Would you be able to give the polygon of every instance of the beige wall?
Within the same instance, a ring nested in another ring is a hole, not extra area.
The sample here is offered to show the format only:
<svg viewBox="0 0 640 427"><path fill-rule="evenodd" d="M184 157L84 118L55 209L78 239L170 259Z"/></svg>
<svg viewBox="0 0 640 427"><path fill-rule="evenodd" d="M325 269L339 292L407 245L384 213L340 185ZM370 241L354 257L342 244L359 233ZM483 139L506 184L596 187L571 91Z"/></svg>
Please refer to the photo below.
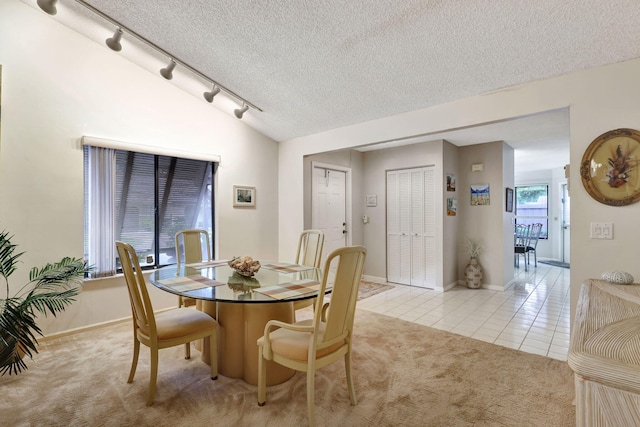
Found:
<svg viewBox="0 0 640 427"><path fill-rule="evenodd" d="M13 290L26 281L29 268L57 260L64 256L83 257L83 166L80 136L87 135L220 155L222 160L218 171L217 206L217 244L219 256L248 255L276 260L278 254L278 232L277 143L254 131L228 111L224 112L202 100L200 92L189 94L156 75L124 59L119 54L76 33L40 11L17 0L0 1L0 62L2 66L2 117L0 143L0 227L13 233L20 250L26 251L21 267L12 278L11 285ZM40 321L47 334L130 316L128 297L121 278L88 282L76 302L57 319L49 317ZM257 209L233 209L232 204L232 188L234 184L257 186ZM156 309L176 305L176 297L154 289L153 298Z"/></svg>
<svg viewBox="0 0 640 427"><path fill-rule="evenodd" d="M365 226L365 245L368 251L365 269L365 275L384 279L386 275L386 171L398 169L414 168L434 165L435 170L436 184L436 224L443 224L443 204L442 200L443 190L442 180L443 174L442 170L443 140L435 141L380 150L365 152L364 171L364 178L365 194L377 194L377 206L366 208L366 212L370 219L370 223ZM438 269L436 275L436 287L443 289L443 256L442 251L438 249L436 263ZM436 248L442 248L443 230L441 226L436 228Z"/></svg>
<svg viewBox="0 0 640 427"><path fill-rule="evenodd" d="M443 284L446 290L453 287L463 278L458 276L458 251L460 239L460 234L459 230L462 219L459 210L455 216L447 216L447 198L456 198L459 207L464 202L461 198L462 191L459 185L461 173L459 165L459 148L447 141L443 141L443 169L442 186L444 194L443 198L443 244L442 248L443 256ZM452 192L446 191L446 178L447 174L454 174L456 178L456 189Z"/></svg>
<svg viewBox="0 0 640 427"><path fill-rule="evenodd" d="M640 128L640 89L637 77L640 73L640 59L633 60L535 82L445 104L341 128L280 143L279 206L290 214L286 220L280 217L280 252L287 251L289 237L302 223L302 188L295 182L302 177L302 156L308 154L397 139L405 136L425 134L570 107L571 211L571 301L574 310L580 285L586 278L597 277L604 271L615 269L627 271L640 279L640 266L637 262L636 246L639 239L637 220L640 214L640 204L623 207L606 206L592 199L583 188L579 174L579 167L584 151L597 136L609 130L623 127ZM593 240L589 238L589 224L593 221L610 221L614 223L614 240Z"/></svg>
<svg viewBox="0 0 640 427"><path fill-rule="evenodd" d="M513 279L512 243L514 237L504 226L509 224L508 217L504 211L505 181L513 185L513 149L500 141L463 147L459 147L459 164L460 176L458 192L460 198L458 207L460 218L459 239L458 274L460 278L464 277L463 271L469 260L466 250L465 240L469 238L480 243L483 249L478 259L483 269L483 286L490 289L503 290L505 285ZM490 204L483 206L471 206L470 201L470 188L471 184L490 184ZM483 164L483 171L472 171L473 164ZM511 237L511 245L505 245L506 235ZM505 178L505 172L511 174Z"/></svg>

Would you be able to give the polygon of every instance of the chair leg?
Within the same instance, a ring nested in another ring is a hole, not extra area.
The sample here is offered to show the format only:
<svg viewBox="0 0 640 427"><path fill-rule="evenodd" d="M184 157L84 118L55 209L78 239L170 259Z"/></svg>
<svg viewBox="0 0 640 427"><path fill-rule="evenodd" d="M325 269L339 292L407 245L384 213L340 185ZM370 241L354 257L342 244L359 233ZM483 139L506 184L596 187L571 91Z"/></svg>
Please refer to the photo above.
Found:
<svg viewBox="0 0 640 427"><path fill-rule="evenodd" d="M217 343L217 331L215 328L212 334L209 338L210 350L210 356L211 378L216 381L218 377L218 366Z"/></svg>
<svg viewBox="0 0 640 427"><path fill-rule="evenodd" d="M154 396L156 388L157 377L158 365L158 348L153 345L150 349L150 374L149 391L147 403L147 406L151 406L153 403Z"/></svg>
<svg viewBox="0 0 640 427"><path fill-rule="evenodd" d="M266 401L266 365L264 361L263 352L263 346L258 346L258 406L264 406Z"/></svg>
<svg viewBox="0 0 640 427"><path fill-rule="evenodd" d="M191 345L190 341L189 343L185 343L185 359L190 359L190 349Z"/></svg>
<svg viewBox="0 0 640 427"><path fill-rule="evenodd" d="M308 417L309 427L315 427L316 423L315 418L315 396L314 392L315 388L314 382L315 376L315 370L313 366L307 366L307 395Z"/></svg>
<svg viewBox="0 0 640 427"><path fill-rule="evenodd" d="M140 347L140 343L135 335L134 336L134 350L132 363L129 376L127 382L130 383L133 381L137 366L138 359Z"/></svg>
<svg viewBox="0 0 640 427"><path fill-rule="evenodd" d="M346 376L349 394L350 400L352 405L355 406L357 403L353 381L352 376L351 350L345 356L345 360Z"/></svg>

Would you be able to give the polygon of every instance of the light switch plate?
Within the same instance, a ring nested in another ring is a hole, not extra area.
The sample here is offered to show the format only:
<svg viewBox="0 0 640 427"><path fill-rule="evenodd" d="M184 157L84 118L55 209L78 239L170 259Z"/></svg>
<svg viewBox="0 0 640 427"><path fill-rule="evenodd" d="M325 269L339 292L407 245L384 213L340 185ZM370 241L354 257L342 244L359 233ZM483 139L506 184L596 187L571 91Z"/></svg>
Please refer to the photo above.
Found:
<svg viewBox="0 0 640 427"><path fill-rule="evenodd" d="M590 229L590 238L595 239L613 239L613 223L609 222L592 222Z"/></svg>

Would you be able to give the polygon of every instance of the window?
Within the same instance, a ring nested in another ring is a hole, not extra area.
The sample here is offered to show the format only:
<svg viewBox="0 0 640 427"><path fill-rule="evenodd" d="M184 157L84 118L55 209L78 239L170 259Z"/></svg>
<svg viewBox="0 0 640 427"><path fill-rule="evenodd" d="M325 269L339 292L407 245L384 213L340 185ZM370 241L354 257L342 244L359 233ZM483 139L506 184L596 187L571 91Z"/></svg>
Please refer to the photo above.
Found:
<svg viewBox="0 0 640 427"><path fill-rule="evenodd" d="M515 213L516 223L525 225L530 224L539 223L543 224L539 239L548 239L548 185L534 185L532 186L522 186L516 187L516 208Z"/></svg>
<svg viewBox="0 0 640 427"><path fill-rule="evenodd" d="M140 257L140 264L145 269L175 263L175 233L181 229L202 228L213 234L213 177L215 162L181 158L128 151L85 146L85 255L91 265L97 266L92 278L113 275L120 267L115 250L115 241L120 240L132 245ZM101 164L95 159L98 154L107 157ZM105 171L99 173L101 166Z"/></svg>

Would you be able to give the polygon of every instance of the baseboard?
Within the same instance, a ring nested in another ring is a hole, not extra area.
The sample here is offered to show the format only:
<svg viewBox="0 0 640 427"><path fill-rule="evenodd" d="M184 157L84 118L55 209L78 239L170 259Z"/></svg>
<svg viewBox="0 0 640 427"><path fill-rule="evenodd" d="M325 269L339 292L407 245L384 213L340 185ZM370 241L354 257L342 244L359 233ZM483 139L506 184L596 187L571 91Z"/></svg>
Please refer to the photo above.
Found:
<svg viewBox="0 0 640 427"><path fill-rule="evenodd" d="M131 322L133 317L129 316L130 317L121 318L103 322L85 326L72 329L48 335L38 338L38 342L44 342L55 339L74 335L80 333L115 325L126 322ZM155 311L157 313L173 309L173 308L164 309Z"/></svg>

